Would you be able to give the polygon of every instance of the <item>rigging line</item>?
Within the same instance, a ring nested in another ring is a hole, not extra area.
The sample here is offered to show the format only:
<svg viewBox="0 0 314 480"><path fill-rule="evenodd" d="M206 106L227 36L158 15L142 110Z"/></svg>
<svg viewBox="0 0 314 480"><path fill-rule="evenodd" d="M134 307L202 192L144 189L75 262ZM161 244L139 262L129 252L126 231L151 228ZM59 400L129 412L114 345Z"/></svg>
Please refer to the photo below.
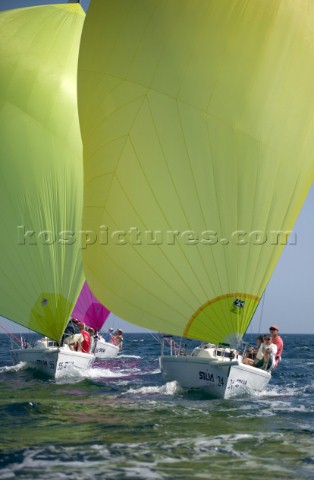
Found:
<svg viewBox="0 0 314 480"><path fill-rule="evenodd" d="M0 327L8 336L12 338L19 344L21 343L21 342L20 338L17 337L12 333L7 330L1 325L0 326Z"/></svg>
<svg viewBox="0 0 314 480"><path fill-rule="evenodd" d="M265 289L261 297L261 299L259 303L261 306L260 319L259 317L258 329L257 333L260 334L261 332L261 327L262 323L264 306L265 302L266 293L266 289ZM253 344L253 340L252 323L251 321L249 328L250 326L250 343ZM248 334L248 331L247 332Z"/></svg>
<svg viewBox="0 0 314 480"><path fill-rule="evenodd" d="M262 322L263 314L264 307L266 294L266 290L265 290L262 297L261 304L261 310L259 322L258 327L258 333L262 332L261 331L261 326Z"/></svg>
<svg viewBox="0 0 314 480"><path fill-rule="evenodd" d="M150 333L150 334L155 341L157 341L157 343L161 344L162 342L161 338L157 335L152 333Z"/></svg>

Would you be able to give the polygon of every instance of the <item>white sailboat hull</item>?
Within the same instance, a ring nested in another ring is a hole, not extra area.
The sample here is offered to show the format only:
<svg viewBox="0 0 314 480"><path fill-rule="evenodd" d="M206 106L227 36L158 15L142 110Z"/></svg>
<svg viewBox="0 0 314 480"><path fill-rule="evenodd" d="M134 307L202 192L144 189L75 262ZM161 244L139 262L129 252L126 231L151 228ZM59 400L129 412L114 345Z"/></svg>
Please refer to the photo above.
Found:
<svg viewBox="0 0 314 480"><path fill-rule="evenodd" d="M15 349L11 350L11 354L14 364L17 364L21 362L26 362L28 365L51 378L58 379L69 376L73 376L79 372L85 371L91 367L95 359L95 355L73 351L66 347L47 347L45 348L37 348Z"/></svg>
<svg viewBox="0 0 314 480"><path fill-rule="evenodd" d="M243 364L240 360L228 360L220 361L210 358L201 358L189 355L183 356L164 355L160 357L160 364L161 372L167 382L175 381L182 387L188 389L200 389L209 394L212 398L225 399L232 397L244 395L251 395L255 393L263 391L267 386L271 377L270 373L260 369Z"/></svg>
<svg viewBox="0 0 314 480"><path fill-rule="evenodd" d="M119 347L110 343L106 342L102 339L98 339L96 343L96 346L94 352L96 358L99 359L113 358L117 356L119 352Z"/></svg>

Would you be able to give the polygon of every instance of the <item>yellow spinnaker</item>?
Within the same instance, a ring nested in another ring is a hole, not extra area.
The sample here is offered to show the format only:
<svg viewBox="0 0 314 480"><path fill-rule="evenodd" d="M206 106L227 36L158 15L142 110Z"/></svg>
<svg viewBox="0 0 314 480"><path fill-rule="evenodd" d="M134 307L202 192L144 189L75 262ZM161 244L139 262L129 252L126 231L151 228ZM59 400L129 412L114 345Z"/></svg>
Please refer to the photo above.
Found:
<svg viewBox="0 0 314 480"><path fill-rule="evenodd" d="M81 227L83 187L82 150L78 119L76 86L79 43L85 15L79 5L56 5L12 10L0 13L0 153L1 157L0 176L1 229L0 252L0 285L1 291L0 314L11 320L56 340L60 339L83 283L81 251L77 237Z"/></svg>
<svg viewBox="0 0 314 480"><path fill-rule="evenodd" d="M84 267L87 280L95 296L117 315L133 323L159 331L216 342L234 340L244 334L285 244L295 241L294 234L288 237L313 180L314 170L314 88L314 2L304 0L105 0L92 0L83 30L79 61L78 86L78 103L84 151L84 206L83 227L90 232L90 243L84 251Z"/></svg>

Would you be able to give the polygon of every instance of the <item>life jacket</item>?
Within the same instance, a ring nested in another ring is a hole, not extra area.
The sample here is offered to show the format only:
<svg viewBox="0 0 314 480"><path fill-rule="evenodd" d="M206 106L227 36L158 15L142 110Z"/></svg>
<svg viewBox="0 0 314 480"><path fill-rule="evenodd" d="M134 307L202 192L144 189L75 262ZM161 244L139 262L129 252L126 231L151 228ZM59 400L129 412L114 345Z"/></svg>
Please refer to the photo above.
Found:
<svg viewBox="0 0 314 480"><path fill-rule="evenodd" d="M84 339L81 343L82 352L84 353L88 353L90 352L91 342L90 335L87 331L83 330L82 329L80 333L83 335Z"/></svg>

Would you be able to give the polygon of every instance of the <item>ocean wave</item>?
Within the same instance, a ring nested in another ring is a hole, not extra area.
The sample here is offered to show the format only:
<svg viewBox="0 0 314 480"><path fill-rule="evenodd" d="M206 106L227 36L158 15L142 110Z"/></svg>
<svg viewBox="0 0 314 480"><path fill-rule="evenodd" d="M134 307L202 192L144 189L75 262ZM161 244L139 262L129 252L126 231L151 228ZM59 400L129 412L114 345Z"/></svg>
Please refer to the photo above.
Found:
<svg viewBox="0 0 314 480"><path fill-rule="evenodd" d="M18 364L10 366L6 366L0 367L0 373L15 372L17 372L25 369L29 367L28 366L26 363L27 362L19 362Z"/></svg>

